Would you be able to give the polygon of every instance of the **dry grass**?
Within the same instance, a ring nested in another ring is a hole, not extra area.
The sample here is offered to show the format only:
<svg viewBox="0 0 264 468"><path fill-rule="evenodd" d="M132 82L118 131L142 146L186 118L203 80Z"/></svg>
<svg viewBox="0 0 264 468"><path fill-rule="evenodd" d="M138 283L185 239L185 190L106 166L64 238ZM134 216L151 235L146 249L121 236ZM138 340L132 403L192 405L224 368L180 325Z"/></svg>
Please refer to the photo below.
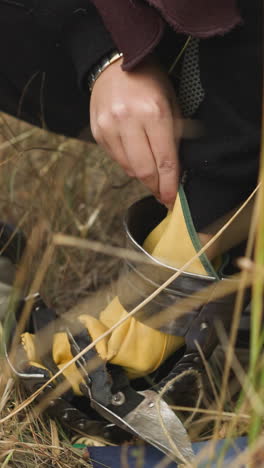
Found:
<svg viewBox="0 0 264 468"><path fill-rule="evenodd" d="M52 466L62 468L72 466L76 467L89 466L87 462L82 459L80 451L73 449L61 430L59 428L59 434L56 434L57 428L53 421L43 418L34 418L33 409L26 409L16 417L14 417L7 423L2 425L0 432L0 456L1 466L28 467L48 467ZM14 408L18 401L23 399L18 387L13 388L15 389L10 389L10 395L3 412L8 413ZM27 424L25 430L25 421Z"/></svg>
<svg viewBox="0 0 264 468"><path fill-rule="evenodd" d="M50 234L59 232L78 237L85 237L118 246L123 245L122 214L131 202L143 195L144 189L135 181L130 181L117 166L109 160L96 145L65 138L36 129L32 135L27 133L32 127L5 116L4 121L0 120L0 157L1 171L0 175L1 185L0 206L1 218L15 224L20 223L28 237L34 227L39 226L43 241L35 260L37 264L42 256L46 241ZM89 291L93 290L106 283L117 274L118 262L115 258L88 251L81 251L61 248L56 255L41 291L49 302L63 311L73 305ZM16 135L20 135L26 132L27 139L5 146ZM42 237L42 229L47 233Z"/></svg>
<svg viewBox="0 0 264 468"><path fill-rule="evenodd" d="M48 133L1 114L0 119L0 161L1 167L0 178L1 184L0 205L1 219L21 226L28 237L33 236L38 247L33 260L31 282L50 238L55 233L61 233L81 238L87 238L116 246L123 246L124 242L121 219L124 212L131 202L143 195L144 189L135 181L129 181L119 168L106 157L96 145L83 142ZM27 408L3 425L0 430L0 463L4 466L26 467L41 466L75 467L88 465L80 457L80 452L74 452L61 429L57 439L53 423L43 418L31 418L33 409ZM87 250L60 247L56 251L41 287L41 293L47 303L63 313L99 287L109 283L116 275L120 266L118 258ZM0 417L6 416L24 399L12 380L3 381L3 372L0 378ZM25 428L21 429L25 420L31 421ZM60 440L59 449L54 447ZM0 369L4 363L0 361Z"/></svg>
<svg viewBox="0 0 264 468"><path fill-rule="evenodd" d="M88 248L85 239L100 241L103 245L122 246L124 241L121 219L126 207L145 193L144 189L135 181L130 182L116 166L94 145L67 139L31 127L4 115L0 123L1 194L0 199L1 219L20 225L31 240L34 247L34 257L32 261L30 283L41 283L41 293L47 303L63 313L69 310L75 310L79 303L89 304L94 291L111 282L116 276L120 266L119 259ZM26 398L6 373L0 374L0 418L13 414L0 428L0 463L5 467L57 466L63 468L69 467L88 466L79 452L73 449L63 431L47 418L37 415L29 405L17 413L13 411ZM230 398L229 377L231 366L235 384L247 382L247 378L239 362L231 351L226 364L226 378L224 387L217 387L217 380L210 379L216 397L216 405L201 413L200 423L192 422L193 438L209 420L215 424L214 436L228 437L243 433L250 425L251 411L264 415L263 395L257 393L255 387L248 381L248 394L237 411ZM242 279L247 285L256 274L263 278L263 270L256 270L253 263L242 274ZM51 238L59 233L65 236L56 236L59 245L51 254L46 249ZM80 239L79 249L72 247L67 236L71 237L74 246L74 239ZM223 367L223 356L218 365L213 362L214 368ZM40 276L34 274L41 263ZM238 325L234 322L233 339ZM237 320L240 313L238 300L237 307ZM183 303L182 307L184 311L188 305ZM257 446L258 451L261 440L260 436ZM0 364L4 369L4 359ZM213 369L208 368L209 375Z"/></svg>

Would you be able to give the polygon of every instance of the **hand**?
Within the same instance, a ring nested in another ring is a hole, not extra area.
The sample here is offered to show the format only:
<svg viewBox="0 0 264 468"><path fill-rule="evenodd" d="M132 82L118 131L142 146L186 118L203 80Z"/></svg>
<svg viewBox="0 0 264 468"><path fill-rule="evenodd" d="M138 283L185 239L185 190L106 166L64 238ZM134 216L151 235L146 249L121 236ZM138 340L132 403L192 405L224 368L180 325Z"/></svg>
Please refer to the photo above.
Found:
<svg viewBox="0 0 264 468"><path fill-rule="evenodd" d="M135 71L125 73L120 67L122 58L107 68L99 77L95 83L92 93L90 106L91 128L94 138L125 171L129 176L138 178L154 195L158 199L166 205L171 205L176 197L178 186L179 172L178 147L182 129L180 114L176 101L175 93L167 75L153 59L149 59L143 64L137 67Z"/></svg>

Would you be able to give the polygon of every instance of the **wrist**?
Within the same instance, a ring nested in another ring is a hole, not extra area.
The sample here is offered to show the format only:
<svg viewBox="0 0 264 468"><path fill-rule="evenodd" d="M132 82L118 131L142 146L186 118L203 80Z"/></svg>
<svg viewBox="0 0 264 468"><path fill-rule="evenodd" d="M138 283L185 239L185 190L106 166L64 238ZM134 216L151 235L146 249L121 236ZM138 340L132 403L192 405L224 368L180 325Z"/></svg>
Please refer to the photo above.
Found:
<svg viewBox="0 0 264 468"><path fill-rule="evenodd" d="M94 85L97 80L106 69L111 65L119 60L123 57L123 54L115 50L111 53L102 58L97 64L93 67L88 76L88 84L90 92L92 92Z"/></svg>

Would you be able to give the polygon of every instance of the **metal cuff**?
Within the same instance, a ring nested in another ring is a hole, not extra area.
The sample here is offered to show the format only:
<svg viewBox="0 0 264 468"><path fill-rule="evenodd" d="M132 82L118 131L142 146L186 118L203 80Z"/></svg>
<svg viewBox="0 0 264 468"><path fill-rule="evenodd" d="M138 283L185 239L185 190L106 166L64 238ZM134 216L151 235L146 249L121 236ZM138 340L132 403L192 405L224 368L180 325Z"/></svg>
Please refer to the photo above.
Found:
<svg viewBox="0 0 264 468"><path fill-rule="evenodd" d="M92 92L92 90L96 81L106 68L107 68L118 60L123 57L123 54L117 51L114 51L113 53L104 57L92 70L88 77L88 84L90 92Z"/></svg>

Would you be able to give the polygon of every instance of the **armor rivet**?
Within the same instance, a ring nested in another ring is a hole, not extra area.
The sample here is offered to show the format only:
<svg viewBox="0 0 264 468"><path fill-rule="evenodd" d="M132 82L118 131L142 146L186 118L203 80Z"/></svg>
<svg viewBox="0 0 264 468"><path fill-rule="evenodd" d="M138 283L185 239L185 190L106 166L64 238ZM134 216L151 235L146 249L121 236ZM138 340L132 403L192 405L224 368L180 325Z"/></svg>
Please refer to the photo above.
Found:
<svg viewBox="0 0 264 468"><path fill-rule="evenodd" d="M80 430L84 429L85 425L83 422L80 422L78 425L79 429L82 429Z"/></svg>
<svg viewBox="0 0 264 468"><path fill-rule="evenodd" d="M125 402L125 395L121 392L119 392L114 395L113 394L112 400L112 404L115 406L122 406Z"/></svg>
<svg viewBox="0 0 264 468"><path fill-rule="evenodd" d="M200 328L200 330L203 330L208 328L208 326L206 322L202 322L204 323L201 323Z"/></svg>
<svg viewBox="0 0 264 468"><path fill-rule="evenodd" d="M69 416L68 412L65 412L62 417L64 420L67 420Z"/></svg>
<svg viewBox="0 0 264 468"><path fill-rule="evenodd" d="M55 401L53 400L52 399L49 403L50 408L51 407L55 406Z"/></svg>
<svg viewBox="0 0 264 468"><path fill-rule="evenodd" d="M87 383L90 387L92 383L92 382L91 378L88 376L87 377Z"/></svg>
<svg viewBox="0 0 264 468"><path fill-rule="evenodd" d="M152 402L150 403L149 404L149 408L153 408L154 407L154 403Z"/></svg>

